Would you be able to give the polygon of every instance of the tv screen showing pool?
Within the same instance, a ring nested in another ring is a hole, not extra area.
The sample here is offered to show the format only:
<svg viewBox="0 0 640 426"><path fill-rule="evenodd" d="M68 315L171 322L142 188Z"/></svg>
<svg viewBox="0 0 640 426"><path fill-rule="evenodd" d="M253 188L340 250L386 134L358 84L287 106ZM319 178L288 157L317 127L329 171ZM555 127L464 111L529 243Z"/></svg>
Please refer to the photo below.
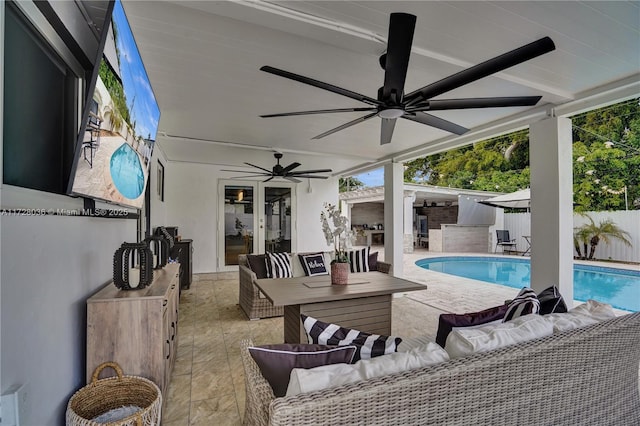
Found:
<svg viewBox="0 0 640 426"><path fill-rule="evenodd" d="M75 172L71 189L71 193L140 209L144 202L144 194L148 179L152 153L160 116L160 112L145 69L122 5L119 0L115 2L95 88L92 99L86 107L89 111L85 129L78 143Z"/></svg>

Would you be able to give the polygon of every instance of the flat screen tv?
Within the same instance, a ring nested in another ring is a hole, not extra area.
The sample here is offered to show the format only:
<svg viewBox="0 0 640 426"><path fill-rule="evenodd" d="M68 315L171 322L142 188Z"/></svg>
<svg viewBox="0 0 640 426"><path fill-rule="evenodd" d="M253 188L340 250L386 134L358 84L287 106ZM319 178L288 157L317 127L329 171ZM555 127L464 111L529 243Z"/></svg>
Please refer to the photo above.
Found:
<svg viewBox="0 0 640 426"><path fill-rule="evenodd" d="M68 193L139 209L144 202L151 161L160 115L160 111L148 77L121 2L117 0L112 6L111 23L108 30L103 31L101 58L95 62L100 65L94 72L88 89L91 96L87 96L82 124L76 146L74 168L71 175Z"/></svg>

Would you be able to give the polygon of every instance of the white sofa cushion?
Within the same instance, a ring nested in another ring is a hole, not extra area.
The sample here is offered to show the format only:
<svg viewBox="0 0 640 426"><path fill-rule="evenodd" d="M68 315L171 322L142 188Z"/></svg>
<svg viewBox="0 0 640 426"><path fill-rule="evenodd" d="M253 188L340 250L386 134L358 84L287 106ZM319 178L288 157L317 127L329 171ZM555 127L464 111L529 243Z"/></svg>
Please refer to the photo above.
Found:
<svg viewBox="0 0 640 426"><path fill-rule="evenodd" d="M445 348L451 358L457 358L480 352L484 352L546 336L553 334L553 324L542 316L535 314L531 314L516 318L508 322L473 328L466 327L457 329L452 331L447 338Z"/></svg>
<svg viewBox="0 0 640 426"><path fill-rule="evenodd" d="M423 336L409 337L410 338L403 337L401 342L397 347L397 352L408 352L416 347L425 346L429 343L435 343L435 338L429 335L421 335Z"/></svg>
<svg viewBox="0 0 640 426"><path fill-rule="evenodd" d="M609 319L614 318L615 314L611 305L602 303L594 300L589 300L566 313L554 313L545 315L545 318L552 322L554 333L572 330L576 328L584 327L602 321Z"/></svg>
<svg viewBox="0 0 640 426"><path fill-rule="evenodd" d="M450 357L440 346L433 342L429 342L425 345L417 346L407 352L398 352L374 358L359 361L354 364L338 364L322 366L309 369L294 368L291 372L289 384L286 396L290 396L329 388L351 383L419 368L447 361Z"/></svg>

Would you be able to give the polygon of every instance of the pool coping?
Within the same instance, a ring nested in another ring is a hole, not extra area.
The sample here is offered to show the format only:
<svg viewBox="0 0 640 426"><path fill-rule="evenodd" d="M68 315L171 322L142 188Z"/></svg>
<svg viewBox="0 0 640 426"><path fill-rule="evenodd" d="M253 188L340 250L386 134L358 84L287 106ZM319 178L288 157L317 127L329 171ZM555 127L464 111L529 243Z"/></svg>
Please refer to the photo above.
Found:
<svg viewBox="0 0 640 426"><path fill-rule="evenodd" d="M404 269L403 278L425 284L429 290L407 293L405 296L422 303L447 312L456 313L475 312L501 304L506 300L513 299L517 294L519 290L492 283L451 275L425 269L415 265L416 261L425 258L452 256L498 257L493 253L464 253L416 251L412 253L405 253L403 264ZM574 260L575 263L599 266L611 268L611 262L582 261ZM615 315L625 315L631 312L614 308ZM624 265L628 267L619 269L637 270L637 265ZM574 300L572 306L576 306L585 302ZM503 257L509 257L522 260L522 256L514 256L507 255Z"/></svg>

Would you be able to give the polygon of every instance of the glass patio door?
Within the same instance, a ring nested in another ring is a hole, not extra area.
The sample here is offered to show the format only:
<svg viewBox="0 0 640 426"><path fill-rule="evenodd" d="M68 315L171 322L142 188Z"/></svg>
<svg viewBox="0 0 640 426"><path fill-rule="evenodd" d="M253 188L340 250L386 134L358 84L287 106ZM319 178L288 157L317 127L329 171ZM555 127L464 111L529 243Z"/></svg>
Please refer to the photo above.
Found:
<svg viewBox="0 0 640 426"><path fill-rule="evenodd" d="M256 228L257 217L255 213L256 209L256 185L251 182L229 181L220 181L219 188L220 200L218 251L218 270L233 270L238 263L238 255L254 253L257 245L254 236Z"/></svg>
<svg viewBox="0 0 640 426"><path fill-rule="evenodd" d="M293 223L294 187L289 184L266 184L262 186L261 194L263 198L261 215L259 220L260 224L259 229L265 231L260 234L261 245L260 243L261 252L269 251L272 252L290 252L294 251L292 245L293 237Z"/></svg>

